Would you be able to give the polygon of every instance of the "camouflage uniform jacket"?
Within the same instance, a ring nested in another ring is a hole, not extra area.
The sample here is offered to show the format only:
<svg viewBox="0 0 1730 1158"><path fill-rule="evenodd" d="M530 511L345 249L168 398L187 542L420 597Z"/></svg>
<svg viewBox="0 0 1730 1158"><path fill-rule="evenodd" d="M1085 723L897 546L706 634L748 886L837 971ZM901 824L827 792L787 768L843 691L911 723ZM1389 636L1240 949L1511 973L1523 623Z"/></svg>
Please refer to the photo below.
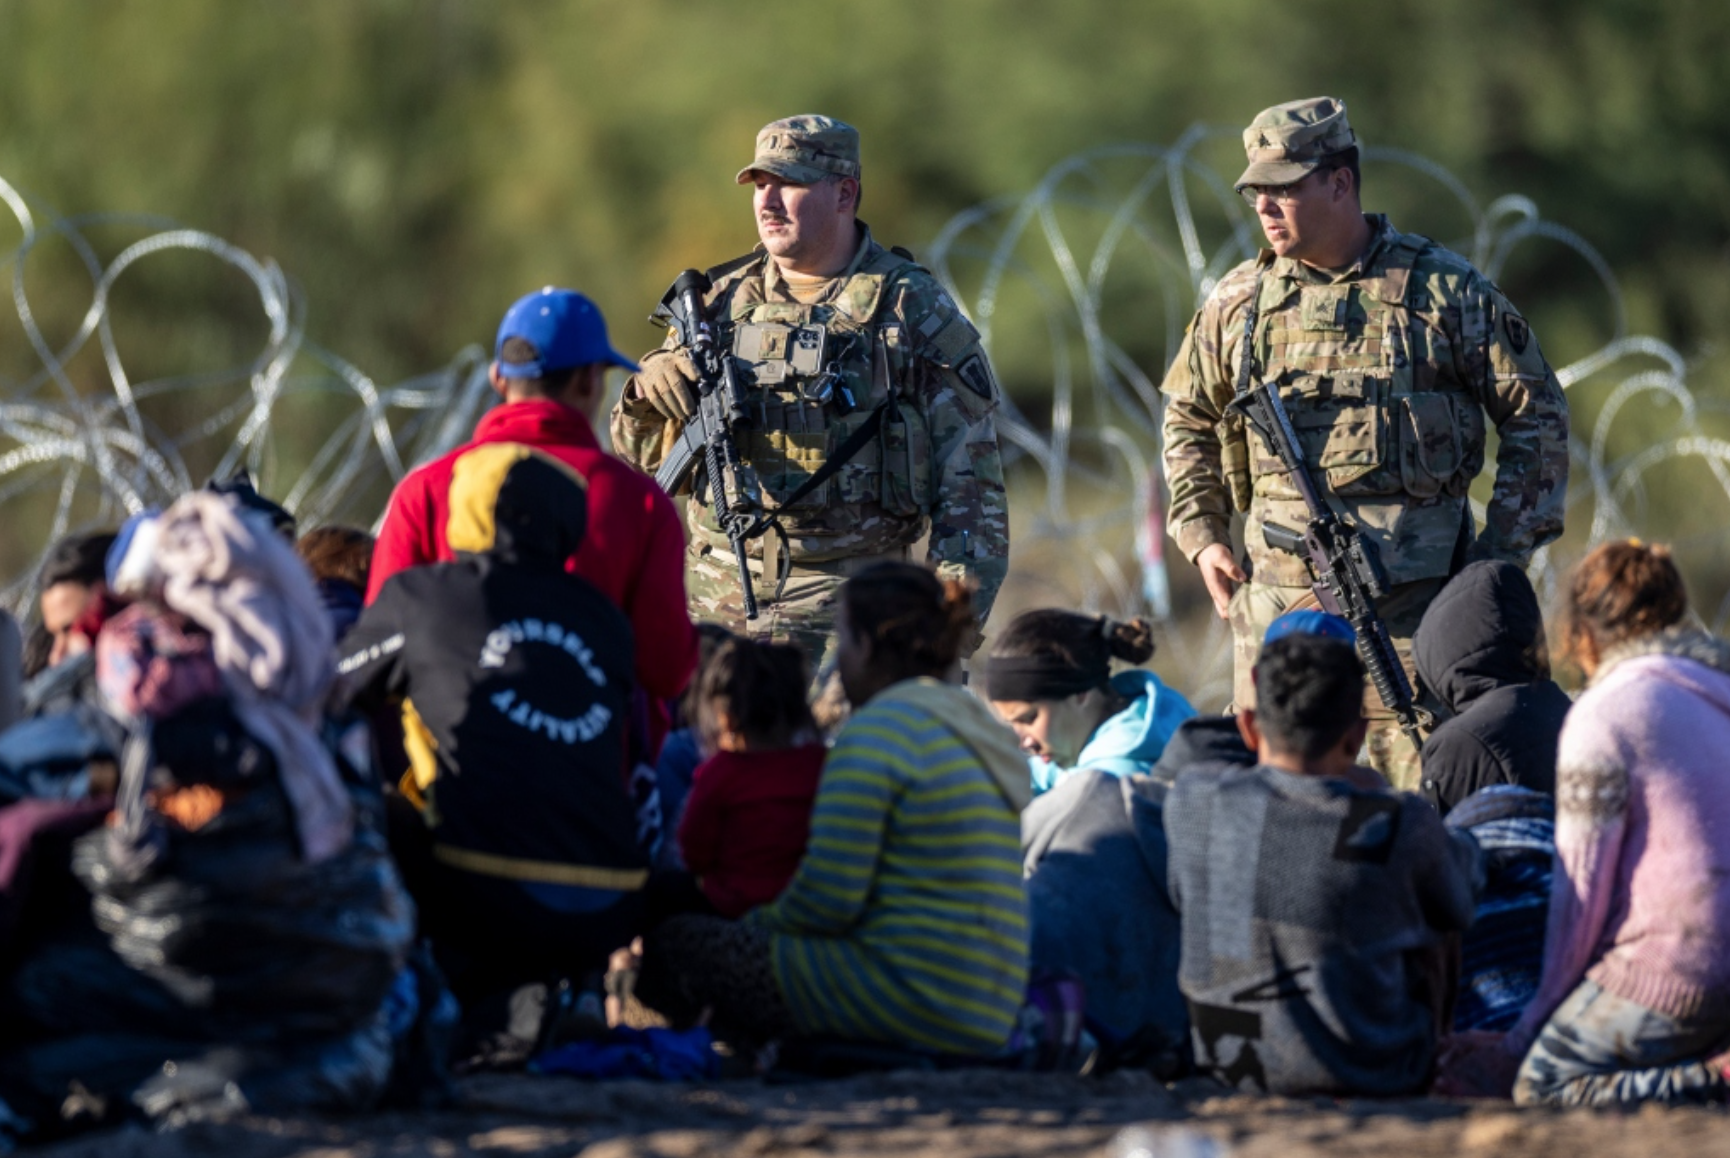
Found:
<svg viewBox="0 0 1730 1158"><path fill-rule="evenodd" d="M1372 242L1360 261L1333 276L1267 251L1227 273L1199 310L1161 387L1168 400L1164 420L1164 460L1170 497L1169 532L1189 560L1213 543L1229 543L1232 510L1248 513L1245 545L1256 582L1297 588L1311 582L1304 560L1266 546L1260 529L1268 520L1301 530L1306 511L1280 462L1228 407L1234 396L1246 308L1260 277L1260 312L1254 340L1260 380L1277 381L1311 468L1324 473L1339 506L1375 545L1393 585L1448 575L1466 543L1470 558L1500 558L1521 563L1561 532L1568 467L1568 417L1564 394L1527 324L1493 283L1461 257L1420 236L1401 234L1375 214ZM1497 472L1483 533L1474 543L1467 489L1485 464L1486 414L1499 433Z"/></svg>
<svg viewBox="0 0 1730 1158"><path fill-rule="evenodd" d="M994 418L999 389L976 330L931 274L907 258L879 246L865 229L857 257L822 300L809 306L793 300L765 252L717 278L705 303L723 348L732 349L742 384L756 406L751 429L737 434L744 465L739 486L752 501L780 512L793 565L902 552L930 531L929 559L945 577L971 577L979 583L975 602L982 622L1007 571L1008 527L1002 465ZM626 398L611 413L614 450L643 470L654 472L677 431L645 402ZM880 434L795 508L781 503L892 395ZM694 548L710 547L724 557L731 551L708 502L687 503L687 520ZM643 361L669 355L677 343L671 331L665 344ZM855 400L850 414L837 401L846 392ZM751 542L751 555L762 557L764 538Z"/></svg>

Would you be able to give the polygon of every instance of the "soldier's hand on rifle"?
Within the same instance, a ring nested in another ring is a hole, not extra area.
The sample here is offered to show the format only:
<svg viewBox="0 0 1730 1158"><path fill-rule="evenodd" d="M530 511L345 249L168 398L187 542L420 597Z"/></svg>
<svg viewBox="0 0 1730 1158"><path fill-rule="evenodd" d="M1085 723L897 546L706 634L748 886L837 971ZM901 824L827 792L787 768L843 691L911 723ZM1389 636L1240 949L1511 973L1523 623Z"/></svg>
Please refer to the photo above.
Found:
<svg viewBox="0 0 1730 1158"><path fill-rule="evenodd" d="M1238 585L1246 580L1246 576L1235 560L1229 547L1222 543L1214 543L1203 549L1197 556L1195 561L1219 617L1226 620L1230 601Z"/></svg>
<svg viewBox="0 0 1730 1158"><path fill-rule="evenodd" d="M645 359L634 379L633 389L658 412L673 422L683 423L695 413L697 406L695 389L698 373L688 354L681 349Z"/></svg>

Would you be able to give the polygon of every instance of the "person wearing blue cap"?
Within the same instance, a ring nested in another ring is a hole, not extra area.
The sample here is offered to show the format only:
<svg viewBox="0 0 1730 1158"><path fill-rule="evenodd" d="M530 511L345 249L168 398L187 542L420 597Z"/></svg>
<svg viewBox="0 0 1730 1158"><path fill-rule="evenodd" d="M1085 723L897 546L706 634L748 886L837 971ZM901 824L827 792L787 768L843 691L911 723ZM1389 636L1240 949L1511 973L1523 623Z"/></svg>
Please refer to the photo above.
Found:
<svg viewBox="0 0 1730 1158"><path fill-rule="evenodd" d="M681 692L696 664L697 641L686 607L683 530L671 499L650 479L600 448L593 425L606 398L606 372L613 367L632 373L637 365L612 347L601 311L587 296L573 290L549 286L515 301L499 326L488 378L503 402L483 417L470 442L408 473L392 494L373 554L366 599L370 605L388 578L408 567L456 559L447 537L452 476L476 447L504 442L535 447L573 468L586 481L588 530L567 568L600 589L630 619L636 647L635 678L639 687L657 702L646 758L651 759L665 731L666 716L657 704Z"/></svg>
<svg viewBox="0 0 1730 1158"><path fill-rule="evenodd" d="M1340 616L1317 609L1305 609L1283 613L1271 623L1264 637L1262 645L1264 649L1271 643L1291 635L1311 635L1338 640L1352 646L1356 647L1356 633L1349 621Z"/></svg>
<svg viewBox="0 0 1730 1158"><path fill-rule="evenodd" d="M1196 715L1182 722L1171 736L1149 774L1168 785L1185 769L1206 764L1213 765L1252 766L1256 761L1256 752L1244 742L1236 714ZM1350 623L1342 617L1314 609L1289 611L1273 621L1264 637L1263 646L1291 635L1311 635L1338 640L1355 647L1356 635Z"/></svg>

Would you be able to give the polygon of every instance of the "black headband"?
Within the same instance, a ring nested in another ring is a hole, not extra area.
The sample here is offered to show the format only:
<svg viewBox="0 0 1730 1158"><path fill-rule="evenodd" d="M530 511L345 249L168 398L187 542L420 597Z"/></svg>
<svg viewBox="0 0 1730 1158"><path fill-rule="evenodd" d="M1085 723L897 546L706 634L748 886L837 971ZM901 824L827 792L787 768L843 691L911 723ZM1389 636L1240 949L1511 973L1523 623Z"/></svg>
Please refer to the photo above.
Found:
<svg viewBox="0 0 1730 1158"><path fill-rule="evenodd" d="M1109 660L1095 669L1080 669L1054 655L991 657L984 670L986 698L996 701L1026 702L1061 699L1107 685L1109 681Z"/></svg>

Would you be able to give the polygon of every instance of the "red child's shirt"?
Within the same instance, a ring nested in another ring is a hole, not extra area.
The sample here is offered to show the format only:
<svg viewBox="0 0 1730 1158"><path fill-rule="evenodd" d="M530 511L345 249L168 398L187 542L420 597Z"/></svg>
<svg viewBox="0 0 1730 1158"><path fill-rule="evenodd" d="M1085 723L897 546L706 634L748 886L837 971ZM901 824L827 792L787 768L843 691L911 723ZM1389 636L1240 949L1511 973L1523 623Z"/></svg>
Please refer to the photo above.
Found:
<svg viewBox="0 0 1730 1158"><path fill-rule="evenodd" d="M737 753L721 752L701 763L695 771L678 836L686 868L698 877L703 893L720 914L733 919L778 897L797 871L808 841L811 814L826 752L821 743L795 748Z"/></svg>

